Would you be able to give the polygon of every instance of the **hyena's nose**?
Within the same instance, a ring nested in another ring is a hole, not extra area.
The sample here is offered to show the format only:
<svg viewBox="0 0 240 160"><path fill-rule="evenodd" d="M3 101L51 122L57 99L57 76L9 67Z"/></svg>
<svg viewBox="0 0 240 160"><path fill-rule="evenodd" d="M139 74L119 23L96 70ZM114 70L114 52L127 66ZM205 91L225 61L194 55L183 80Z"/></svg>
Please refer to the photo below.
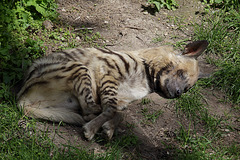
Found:
<svg viewBox="0 0 240 160"><path fill-rule="evenodd" d="M177 89L175 95L177 97L179 97L182 93L181 89Z"/></svg>

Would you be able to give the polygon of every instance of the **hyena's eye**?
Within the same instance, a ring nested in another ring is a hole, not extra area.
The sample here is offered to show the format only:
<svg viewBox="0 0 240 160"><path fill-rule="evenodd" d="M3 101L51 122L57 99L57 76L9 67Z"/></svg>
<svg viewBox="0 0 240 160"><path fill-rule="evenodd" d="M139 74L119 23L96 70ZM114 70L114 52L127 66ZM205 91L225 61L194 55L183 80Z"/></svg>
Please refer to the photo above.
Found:
<svg viewBox="0 0 240 160"><path fill-rule="evenodd" d="M177 70L177 76L183 80L187 79L186 78L184 74L184 70L180 69L181 70Z"/></svg>
<svg viewBox="0 0 240 160"><path fill-rule="evenodd" d="M166 74L169 74L170 70L166 70Z"/></svg>

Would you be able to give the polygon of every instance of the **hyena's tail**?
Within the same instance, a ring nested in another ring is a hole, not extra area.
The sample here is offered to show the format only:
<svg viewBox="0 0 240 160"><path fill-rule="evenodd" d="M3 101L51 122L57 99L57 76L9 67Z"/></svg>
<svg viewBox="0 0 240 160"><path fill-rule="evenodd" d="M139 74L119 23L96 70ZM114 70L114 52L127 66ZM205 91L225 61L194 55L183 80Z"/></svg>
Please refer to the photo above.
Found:
<svg viewBox="0 0 240 160"><path fill-rule="evenodd" d="M81 115L75 112L62 108L38 108L28 107L24 107L23 110L26 115L34 118L46 120L56 122L61 122L61 121L66 123L79 125L81 126L85 124L86 123L85 121Z"/></svg>

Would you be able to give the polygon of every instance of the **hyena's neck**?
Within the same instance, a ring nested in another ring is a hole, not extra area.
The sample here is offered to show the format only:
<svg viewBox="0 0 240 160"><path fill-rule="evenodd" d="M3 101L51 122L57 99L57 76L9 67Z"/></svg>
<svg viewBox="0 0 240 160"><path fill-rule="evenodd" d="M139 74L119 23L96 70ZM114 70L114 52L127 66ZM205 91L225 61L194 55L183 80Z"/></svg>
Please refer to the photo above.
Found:
<svg viewBox="0 0 240 160"><path fill-rule="evenodd" d="M150 92L154 92L155 88L154 85L155 87L154 82L154 75L155 71L152 67L151 69L148 63L147 64L145 60L143 60L144 69L145 69L146 76L150 90Z"/></svg>

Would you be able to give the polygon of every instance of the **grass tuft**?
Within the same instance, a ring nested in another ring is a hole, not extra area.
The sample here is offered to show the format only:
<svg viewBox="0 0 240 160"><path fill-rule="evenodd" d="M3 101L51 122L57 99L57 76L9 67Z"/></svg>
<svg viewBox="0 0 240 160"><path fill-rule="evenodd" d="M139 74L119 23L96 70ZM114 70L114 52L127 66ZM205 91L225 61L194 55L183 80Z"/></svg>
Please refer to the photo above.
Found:
<svg viewBox="0 0 240 160"><path fill-rule="evenodd" d="M235 10L232 10L228 12L222 11L218 11L209 18L204 19L201 25L195 24L195 34L194 39L205 39L209 41L208 53L210 54L208 57L209 61L217 66L220 69L213 74L212 78L208 79L210 85L217 87L226 92L232 102L236 104L240 104L240 77L239 73L240 67L240 56L239 52L240 48L240 13Z"/></svg>

